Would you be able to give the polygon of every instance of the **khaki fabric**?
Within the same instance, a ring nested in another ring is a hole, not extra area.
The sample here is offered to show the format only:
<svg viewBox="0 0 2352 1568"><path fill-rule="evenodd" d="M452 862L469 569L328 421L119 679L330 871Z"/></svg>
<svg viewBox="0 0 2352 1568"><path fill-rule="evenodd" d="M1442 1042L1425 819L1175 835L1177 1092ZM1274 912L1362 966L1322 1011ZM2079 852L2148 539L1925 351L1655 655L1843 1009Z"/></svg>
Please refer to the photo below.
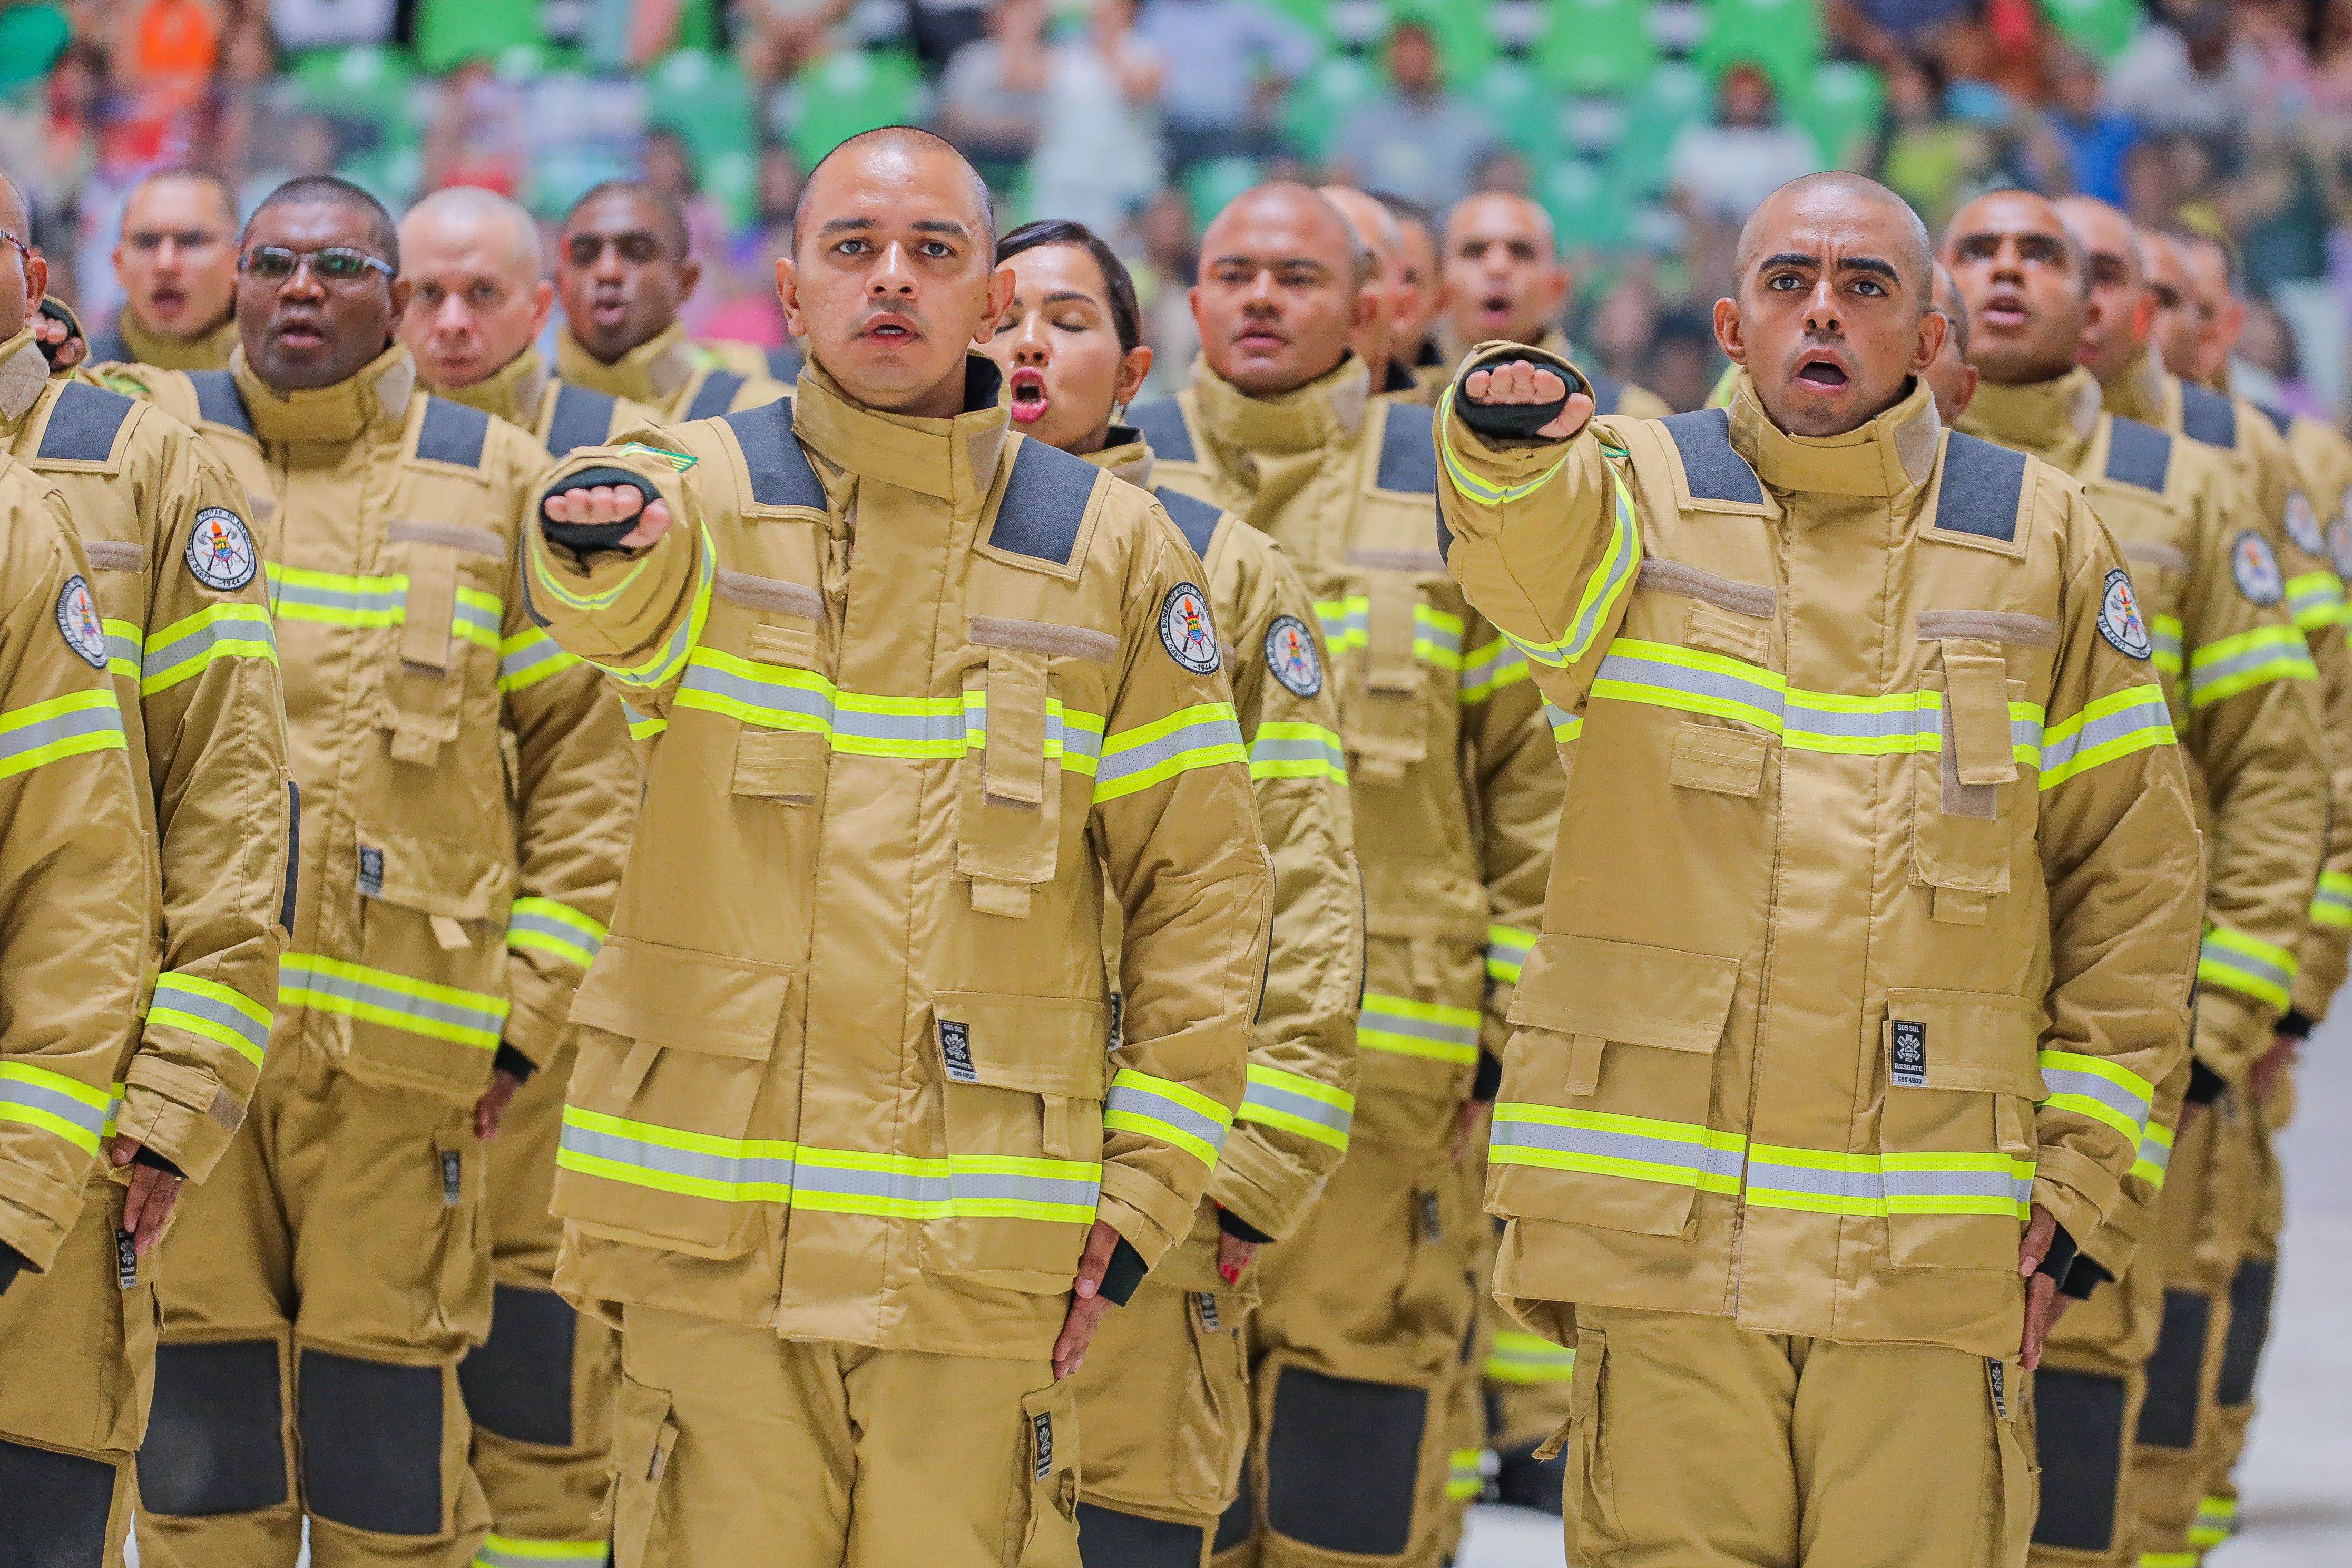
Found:
<svg viewBox="0 0 2352 1568"><path fill-rule="evenodd" d="M556 374L565 382L626 399L653 411L654 421L665 425L760 407L792 394L792 387L751 367L730 364L727 356L689 340L682 324L674 323L609 366L595 358L566 330L558 333ZM703 405L719 400L702 396L713 374L732 377L738 384L715 410Z"/></svg>
<svg viewBox="0 0 2352 1568"><path fill-rule="evenodd" d="M478 409L530 432L544 447L551 448L558 437L559 411L564 418L566 445L604 443L619 430L656 421L656 414L646 405L604 392L574 386L567 395L568 383L555 378L536 348L530 348L493 374L467 386L450 388L425 385L433 395ZM583 406L597 415L596 429L572 422L584 417L566 405L567 398L578 399L584 392L590 400Z"/></svg>
<svg viewBox="0 0 2352 1568"><path fill-rule="evenodd" d="M1932 1563L1959 1568L2011 1568L2024 1562L2035 1487L2021 1428L2028 1422L2021 1363L1934 1346L1853 1344L1746 1331L1716 1315L1578 1308L1578 1374L1564 1440L1568 1459L1568 1562L1575 1568L1903 1568Z"/></svg>
<svg viewBox="0 0 2352 1568"><path fill-rule="evenodd" d="M2315 1020L2324 1019L2346 980L2352 955L2352 829L2331 836L2329 858L2315 895L2293 994L2295 1010ZM2324 421L2298 416L2285 426L2288 448L2305 479L2313 511L2321 521L2328 562L2339 577L2352 567L2352 517L2347 517L2347 500L2352 498L2352 441ZM2336 768L2352 767L2352 745L2338 747ZM2330 708L2331 723L2352 726L2343 710ZM2352 624L2352 611L2338 607L2338 626ZM2337 800L2345 798L2345 786L2338 785ZM2326 635L2315 629L2315 640Z"/></svg>
<svg viewBox="0 0 2352 1568"><path fill-rule="evenodd" d="M2232 1314L2251 1307L2263 1313L2262 1333L2245 1326L2256 1359L2244 1369L2249 1379L2255 1375L2276 1308L2274 1296L2284 1221L2283 1163L2277 1158L2273 1140L2292 1112L2292 1084L2282 1082L2270 1101L2255 1105L2251 1120L2259 1179L2254 1196L2247 1244L2231 1295ZM2203 1491L2189 1537L2190 1547L2202 1551L2218 1544L2236 1529L2239 1491L2235 1475L2254 1412L2253 1399L2222 1404L2230 1391L2217 1386L2215 1410L2203 1436L2209 1440L2203 1464ZM2271 1294L2263 1294L2257 1280L2267 1280Z"/></svg>
<svg viewBox="0 0 2352 1568"><path fill-rule="evenodd" d="M62 495L88 557L132 765L142 779L141 816L146 859L163 895L142 967L142 1026L116 1065L117 1124L201 1183L236 1131L260 1070L277 992L292 802L280 681L258 541L242 489L226 467L184 423L129 398L75 381L33 379L45 362L27 334L0 365L0 443ZM26 384L40 389L28 403L8 395Z"/></svg>
<svg viewBox="0 0 2352 1568"><path fill-rule="evenodd" d="M171 371L226 370L233 353L240 345L240 331L233 317L192 338L173 339L150 331L127 304L116 320L111 333L101 331L90 343L91 368L100 368L108 360L142 363Z"/></svg>
<svg viewBox="0 0 2352 1568"><path fill-rule="evenodd" d="M625 1373L614 1458L613 1525L615 1568L1079 1568L1076 1504L1083 1448L1073 1391L1041 1360L960 1355L781 1339L771 1331L632 1304L625 1309Z"/></svg>
<svg viewBox="0 0 2352 1568"><path fill-rule="evenodd" d="M1151 1265L1188 1232L1244 1086L1249 1021L1258 1003L1271 885L1230 689L1193 558L1150 498L1078 460L1007 432L994 366L972 358L965 414L950 422L880 415L856 405L813 365L793 401L574 454L541 488L592 468L625 468L668 503L678 526L639 559L605 552L585 565L532 530L532 595L562 643L604 668L651 738L647 792L614 929L572 1014L581 1031L553 1204L569 1224L559 1288L612 1319L620 1302L691 1312L800 1338L1039 1362L1058 1332L1089 1222L1106 1220ZM1112 1043L1100 944L1106 898L1124 913L1123 1029Z"/></svg>

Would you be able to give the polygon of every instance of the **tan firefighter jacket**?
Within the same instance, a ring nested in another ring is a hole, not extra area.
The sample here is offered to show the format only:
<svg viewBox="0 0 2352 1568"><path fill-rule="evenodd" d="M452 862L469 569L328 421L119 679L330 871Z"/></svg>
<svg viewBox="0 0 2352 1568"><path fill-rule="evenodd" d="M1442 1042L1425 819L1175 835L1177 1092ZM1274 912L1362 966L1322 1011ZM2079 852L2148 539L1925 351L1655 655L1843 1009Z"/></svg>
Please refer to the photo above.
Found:
<svg viewBox="0 0 2352 1568"><path fill-rule="evenodd" d="M708 419L762 405L790 395L791 384L730 363L719 353L689 340L682 324L674 323L609 366L594 358L566 328L557 334L557 375L566 384L634 401L654 410L663 424Z"/></svg>
<svg viewBox="0 0 2352 1568"><path fill-rule="evenodd" d="M1943 1344L1991 1358L2015 1354L2022 1324L2017 1247L2031 1201L2081 1239L2116 1205L2160 1083L2182 1053L2203 883L2193 813L2167 704L2120 554L2072 480L2049 464L1939 428L1927 387L1849 436L1802 440L1774 428L1743 380L1731 406L1652 422L1601 418L1570 441L1489 447L1444 408L1442 516L1450 568L1521 648L1580 740L1541 938L1525 967L1490 1148L1487 1206L1507 1218L1496 1292L1555 1339L1573 1331L1557 1302L1727 1314L1757 1331Z"/></svg>
<svg viewBox="0 0 2352 1568"><path fill-rule="evenodd" d="M86 367L95 372L113 363L142 363L163 369L187 371L225 369L239 342L239 331L233 316L194 338L173 339L148 331L127 304L113 324L89 336Z"/></svg>
<svg viewBox="0 0 2352 1568"><path fill-rule="evenodd" d="M142 974L150 946L154 900L152 863L141 851L141 815L115 681L108 675L107 631L62 500L40 475L0 453L0 1242L45 1272L77 1220L114 1127L120 1068L137 1026Z"/></svg>
<svg viewBox="0 0 2352 1568"><path fill-rule="evenodd" d="M144 1024L125 1040L112 1084L118 1126L201 1182L242 1120L268 1047L285 928L292 794L277 655L256 539L237 481L184 424L130 398L76 380L53 379L29 331L0 347L0 444L61 494L89 563L132 770L140 778L142 846L161 894L140 979Z"/></svg>
<svg viewBox="0 0 2352 1568"><path fill-rule="evenodd" d="M2283 604L2261 605L2236 578L2237 536L2263 526L2253 500L2227 458L2211 448L2102 411L2098 383L2080 367L2052 382L2019 386L1982 384L1959 425L1968 433L2032 455L2073 474L2124 552L2182 751L2206 851L2208 946L2244 938L2263 951L2297 945L2306 916L2306 895L2327 837L2326 746L2319 729L2316 671ZM2271 1041L2269 1011L2251 1012L2237 991L2209 985L2199 992L2196 1050L2226 1077L2236 1078ZM2168 1157L2178 1106L2170 1118L2152 1117L2121 1204L2104 1229L2144 1236ZM2117 1245L2079 1238L2116 1277Z"/></svg>
<svg viewBox="0 0 2352 1568"><path fill-rule="evenodd" d="M529 347L503 368L479 382L459 388L425 387L435 395L477 408L530 432L551 452L562 456L580 447L604 444L621 428L656 422L654 411L640 404L552 377L538 350Z"/></svg>
<svg viewBox="0 0 2352 1568"><path fill-rule="evenodd" d="M1499 1051L1502 1015L1536 929L1563 782L1549 725L1523 659L1465 600L1430 546L1434 469L1425 409L1366 397L1367 373L1351 356L1328 375L1281 399L1250 398L1197 361L1191 385L1176 398L1129 412L1155 453L1154 484L1222 506L1276 542L1311 590L1339 689L1359 863L1366 889L1365 994L1358 1026L1359 1084L1355 1135L1431 1150L1446 1146L1476 1077L1482 1039Z"/></svg>
<svg viewBox="0 0 2352 1568"><path fill-rule="evenodd" d="M1362 890L1355 865L1339 707L1309 592L1273 542L1218 509L1171 489L1156 496L1199 561L1232 684L1261 828L1276 873L1263 1001L1252 1027L1246 1090L1206 1195L1277 1241L1291 1232L1346 1152L1356 1097L1355 1015L1362 987ZM1086 460L1145 490L1151 489L1154 457L1139 432L1114 426L1108 445ZM1195 1226L1213 1253L1213 1218ZM1213 1278L1187 1284L1188 1289L1227 1289Z"/></svg>
<svg viewBox="0 0 2352 1568"><path fill-rule="evenodd" d="M1655 394L1637 384L1618 380L1603 372L1589 372L1596 415L1619 415L1634 418L1664 418L1672 413L1671 407ZM1445 387L1451 384L1457 366L1472 346L1462 342L1448 324L1442 323L1433 330L1438 344L1438 363L1419 367L1433 408ZM1565 332L1556 327L1547 329L1537 346L1562 359L1573 358Z"/></svg>
<svg viewBox="0 0 2352 1568"><path fill-rule="evenodd" d="M614 931L572 1009L581 1047L565 1113L553 1206L569 1223L558 1288L581 1304L645 1303L814 1339L1023 1359L1043 1356L1058 1331L1090 1221L1108 1221L1150 1266L1189 1231L1244 1089L1273 887L1213 619L1191 555L1149 497L1044 444L1008 434L993 364L971 358L965 414L947 422L868 412L812 364L791 400L573 455L541 489L618 468L667 501L677 522L651 551L579 560L532 531L532 593L559 640L600 668L657 735ZM1124 912L1123 1029L1112 1042L1101 945L1106 896Z"/></svg>
<svg viewBox="0 0 2352 1568"><path fill-rule="evenodd" d="M544 1064L610 915L633 806L622 717L592 671L562 651L530 620L515 533L546 454L529 436L477 410L416 391L408 351L395 344L347 383L278 397L244 364L184 378L201 409L200 432L242 481L267 564L302 816L295 922L281 968L276 1049L313 1046L361 1081L470 1103L487 1084L500 1044Z"/></svg>

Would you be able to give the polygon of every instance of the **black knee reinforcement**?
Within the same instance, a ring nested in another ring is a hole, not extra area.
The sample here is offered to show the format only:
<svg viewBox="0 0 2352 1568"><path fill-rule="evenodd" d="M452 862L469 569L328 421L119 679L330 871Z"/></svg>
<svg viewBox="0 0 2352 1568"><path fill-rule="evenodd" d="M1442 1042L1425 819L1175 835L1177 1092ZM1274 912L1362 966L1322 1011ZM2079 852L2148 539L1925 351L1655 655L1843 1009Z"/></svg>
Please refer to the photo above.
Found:
<svg viewBox="0 0 2352 1568"><path fill-rule="evenodd" d="M142 1507L161 1515L204 1516L252 1511L285 1504L289 1496L278 1343L272 1340L200 1343L163 1343L158 1350L150 1423L137 1461Z"/></svg>
<svg viewBox="0 0 2352 1568"><path fill-rule="evenodd" d="M2244 1405L2252 1400L2260 1358L2269 1331L2276 1269L2274 1258L2247 1258L2233 1277L2230 1289L2231 1319L2224 1338L2223 1359L2219 1372L2217 1404L2225 1406Z"/></svg>
<svg viewBox="0 0 2352 1568"><path fill-rule="evenodd" d="M1082 1501L1076 1506L1081 1559L1085 1568L1199 1568L1205 1531L1202 1526L1177 1524L1123 1512Z"/></svg>
<svg viewBox="0 0 2352 1568"><path fill-rule="evenodd" d="M2105 1553L2113 1548L2120 1500L2117 1494L2123 1472L2126 1384L2116 1377L2046 1368L2036 1373L2034 1389L2039 1460L2042 1469L2039 1510L2032 1538L2034 1543L2057 1549Z"/></svg>
<svg viewBox="0 0 2352 1568"><path fill-rule="evenodd" d="M500 1284L495 1287L492 1325L488 1340L471 1352L458 1367L460 1387L471 1418L479 1428L513 1441L564 1448L574 1443L572 1415L573 1361L578 1322L574 1308L552 1292Z"/></svg>
<svg viewBox="0 0 2352 1568"><path fill-rule="evenodd" d="M115 1481L115 1467L96 1460L0 1440L0 1500L5 1500L6 1523L0 1527L0 1568L101 1568L106 1559L109 1523Z"/></svg>
<svg viewBox="0 0 2352 1568"><path fill-rule="evenodd" d="M2201 1292L2167 1290L2157 1347L2147 1366L2147 1389L2136 1435L2137 1443L2156 1447L2187 1450L2195 1447L2199 1395L2210 1311L2210 1300Z"/></svg>
<svg viewBox="0 0 2352 1568"><path fill-rule="evenodd" d="M1563 1514L1566 1464L1564 1453L1547 1459L1538 1459L1533 1450L1540 1445L1531 1444L1500 1452L1497 1485L1501 1502L1538 1510L1557 1516Z"/></svg>
<svg viewBox="0 0 2352 1568"><path fill-rule="evenodd" d="M1386 1557L1402 1552L1410 1544L1429 1397L1425 1389L1339 1379L1290 1365L1281 1368L1266 1448L1267 1521L1274 1531L1305 1545L1339 1552Z"/></svg>
<svg viewBox="0 0 2352 1568"><path fill-rule="evenodd" d="M306 1501L314 1513L340 1524L385 1534L431 1537L442 1531L443 1370L437 1366L407 1366L359 1360L308 1347L301 1351L298 1425L301 1434Z"/></svg>

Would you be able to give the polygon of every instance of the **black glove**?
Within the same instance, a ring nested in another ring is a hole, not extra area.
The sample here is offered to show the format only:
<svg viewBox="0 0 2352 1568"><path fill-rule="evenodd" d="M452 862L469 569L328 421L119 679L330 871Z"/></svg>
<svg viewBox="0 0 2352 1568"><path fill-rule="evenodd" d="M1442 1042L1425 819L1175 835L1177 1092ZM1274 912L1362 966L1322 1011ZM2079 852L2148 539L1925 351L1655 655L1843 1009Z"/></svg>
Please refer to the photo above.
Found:
<svg viewBox="0 0 2352 1568"><path fill-rule="evenodd" d="M1493 1101L1496 1097L1502 1081L1503 1065L1500 1058L1482 1047L1470 1097L1475 1101Z"/></svg>
<svg viewBox="0 0 2352 1568"><path fill-rule="evenodd" d="M501 1040L494 1058L494 1069L507 1072L520 1081L527 1082L536 1069L535 1064L520 1051Z"/></svg>
<svg viewBox="0 0 2352 1568"><path fill-rule="evenodd" d="M1255 1226L1229 1209L1220 1206L1217 1210L1217 1220L1221 1231L1251 1244L1263 1245L1273 1242L1275 1238Z"/></svg>
<svg viewBox="0 0 2352 1568"><path fill-rule="evenodd" d="M2079 1254L2060 1287L2061 1293L2078 1300L2087 1300L2099 1284L2110 1281L2113 1278L2109 1271L2087 1255Z"/></svg>
<svg viewBox="0 0 2352 1568"><path fill-rule="evenodd" d="M27 1260L6 1243L0 1241L0 1295L5 1295L19 1272L26 1267Z"/></svg>
<svg viewBox="0 0 2352 1568"><path fill-rule="evenodd" d="M1126 1306L1145 1276L1147 1268L1139 1253L1125 1237L1120 1237L1099 1288L1099 1294L1116 1306Z"/></svg>
<svg viewBox="0 0 2352 1568"><path fill-rule="evenodd" d="M2063 1287L2079 1257L2079 1247L2063 1224L2056 1226L2049 1249L2036 1273L2052 1277Z"/></svg>
<svg viewBox="0 0 2352 1568"><path fill-rule="evenodd" d="M1575 372L1547 364L1541 366L1561 375L1567 388L1559 398L1546 404L1492 405L1473 401L1465 390L1454 401L1454 409L1472 430L1486 440L1529 440L1537 437L1539 430L1561 415L1569 396L1578 393L1591 394L1589 384ZM1482 362L1471 369L1493 369L1517 357L1507 353Z"/></svg>
<svg viewBox="0 0 2352 1568"><path fill-rule="evenodd" d="M170 1160L151 1147L142 1144L133 1158L132 1163L158 1170L175 1178L185 1181L185 1173Z"/></svg>
<svg viewBox="0 0 2352 1568"><path fill-rule="evenodd" d="M620 541L637 527L642 516L611 523L579 523L557 521L546 516L545 501L552 496L572 490L605 486L637 489L647 508L660 498L649 483L632 471L615 468L597 468L569 475L542 495L540 510L541 529L548 539L586 560L594 553L620 549Z"/></svg>
<svg viewBox="0 0 2352 1568"><path fill-rule="evenodd" d="M2274 1033L2298 1040L2307 1040L2315 1025L2315 1020L2298 1010L2291 1009L2274 1024Z"/></svg>
<svg viewBox="0 0 2352 1568"><path fill-rule="evenodd" d="M2185 1102L2203 1106L2210 1106L2227 1089L2227 1081L2200 1060L2192 1060L2190 1079L2185 1093Z"/></svg>

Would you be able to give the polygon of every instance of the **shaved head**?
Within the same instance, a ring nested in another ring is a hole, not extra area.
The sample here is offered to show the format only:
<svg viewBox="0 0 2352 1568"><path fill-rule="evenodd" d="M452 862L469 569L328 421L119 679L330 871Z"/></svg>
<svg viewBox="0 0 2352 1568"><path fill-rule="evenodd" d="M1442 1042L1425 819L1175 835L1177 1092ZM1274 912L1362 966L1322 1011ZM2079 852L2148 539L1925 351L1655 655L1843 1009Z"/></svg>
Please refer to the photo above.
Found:
<svg viewBox="0 0 2352 1568"><path fill-rule="evenodd" d="M404 278L413 287L411 306L403 318L402 331L426 385L442 390L472 385L497 374L527 350L548 321L553 288L543 277L544 262L537 223L525 209L502 195L475 187L450 187L429 195L412 208L401 225Z"/></svg>
<svg viewBox="0 0 2352 1568"><path fill-rule="evenodd" d="M287 205L325 205L340 208L364 225L364 244L367 249L397 270L401 258L396 227L387 209L376 198L360 186L334 175L303 175L285 182L265 197L247 224L240 246L249 238L263 214Z"/></svg>
<svg viewBox="0 0 2352 1568"><path fill-rule="evenodd" d="M234 231L237 226L237 204L234 191L224 178L210 170L189 166L165 169L148 174L133 185L125 201L121 227L126 234L136 226L136 216L145 198L183 187L200 195L213 205L213 216L225 231Z"/></svg>
<svg viewBox="0 0 2352 1568"><path fill-rule="evenodd" d="M1521 195L1488 191L1467 196L1454 205L1445 223L1442 252L1448 312L1454 335L1464 346L1486 340L1506 340L1536 345L1559 321L1567 304L1570 279L1559 260L1556 231L1549 212L1539 204Z"/></svg>
<svg viewBox="0 0 2352 1568"><path fill-rule="evenodd" d="M1446 218L1444 239L1450 249L1459 236L1479 227L1483 221L1501 218L1515 227L1522 227L1538 238L1541 260L1557 260L1558 246L1556 227L1547 208L1528 196L1511 192L1489 191L1472 194L1455 204Z"/></svg>
<svg viewBox="0 0 2352 1568"><path fill-rule="evenodd" d="M2135 227L2122 212L2109 204L2086 196L2068 195L2055 201L2056 210L2087 257L2092 308L2076 352L2076 362L2090 369L2102 384L2111 384L2137 359L2147 343L2151 324L2151 297L2147 289L2147 256Z"/></svg>
<svg viewBox="0 0 2352 1568"><path fill-rule="evenodd" d="M1745 285L1776 229L1811 216L1851 213L1853 208L1873 209L1891 218L1901 241L1896 255L1885 258L1893 264L1904 286L1916 292L1918 310L1924 314L1931 306L1933 245L1928 230L1915 210L1890 188L1862 175L1840 170L1805 175L1780 185L1753 212L1742 228L1736 251L1736 272Z"/></svg>
<svg viewBox="0 0 2352 1568"><path fill-rule="evenodd" d="M472 186L451 186L427 195L412 207L399 226L404 248L423 241L444 242L460 235L495 247L512 268L518 282L537 279L546 269L539 224L525 207L494 192Z"/></svg>
<svg viewBox="0 0 2352 1568"><path fill-rule="evenodd" d="M1940 261L1933 264L1933 309L1950 323L1943 348L1923 374L1937 405L1939 416L1948 426L1956 424L1973 399L1981 374L1967 359L1970 327L1968 306L1951 272Z"/></svg>
<svg viewBox="0 0 2352 1568"><path fill-rule="evenodd" d="M1401 264L1404 240L1402 226L1382 202L1351 186L1323 185L1318 191L1337 206L1359 241L1363 252L1362 260L1370 274L1389 273Z"/></svg>
<svg viewBox="0 0 2352 1568"><path fill-rule="evenodd" d="M2051 200L2032 192L2004 189L1975 199L1955 215L1946 234L1942 254L1973 317L1973 342L1965 347L1970 360L1997 385L2027 385L2054 380L2071 371L2095 305L2088 250Z"/></svg>
<svg viewBox="0 0 2352 1568"><path fill-rule="evenodd" d="M1376 289L1364 281L1368 247L1331 199L1305 184L1276 181L1253 188L1227 205L1209 226L1201 244L1199 278L1190 297L1210 367L1252 396L1271 396L1298 389L1335 368L1349 353L1350 338L1385 308Z"/></svg>
<svg viewBox="0 0 2352 1568"><path fill-rule="evenodd" d="M2180 244L2158 230L2141 229L2138 236L2146 267L2146 281L2153 304L2149 335L2168 370L2192 380L2199 379L2203 346L2202 326L2192 292L2190 277Z"/></svg>
<svg viewBox="0 0 2352 1568"><path fill-rule="evenodd" d="M25 237L29 241L29 208L25 197L14 180L4 173L0 173L0 226Z"/></svg>
<svg viewBox="0 0 2352 1568"><path fill-rule="evenodd" d="M1402 226L1386 206L1370 195L1351 187L1328 184L1320 192L1338 206L1364 247L1371 267L1358 281L1375 289L1383 305L1370 323L1351 336L1351 347L1371 372L1375 390L1385 385L1394 342L1418 309L1417 290L1408 293L1403 287L1405 243Z"/></svg>
<svg viewBox="0 0 2352 1568"><path fill-rule="evenodd" d="M838 159L864 170L887 164L945 157L961 165L969 190L978 233L992 242L996 232L993 200L985 180L952 143L929 132L900 124L866 132L848 139L820 159L803 184L794 210L793 234L794 255L802 250L803 222L820 179Z"/></svg>
<svg viewBox="0 0 2352 1568"><path fill-rule="evenodd" d="M47 285L47 262L18 246L0 246L0 340L11 339L23 331L27 319L37 310ZM4 174L0 174L0 226L29 243L29 207L20 189Z"/></svg>

